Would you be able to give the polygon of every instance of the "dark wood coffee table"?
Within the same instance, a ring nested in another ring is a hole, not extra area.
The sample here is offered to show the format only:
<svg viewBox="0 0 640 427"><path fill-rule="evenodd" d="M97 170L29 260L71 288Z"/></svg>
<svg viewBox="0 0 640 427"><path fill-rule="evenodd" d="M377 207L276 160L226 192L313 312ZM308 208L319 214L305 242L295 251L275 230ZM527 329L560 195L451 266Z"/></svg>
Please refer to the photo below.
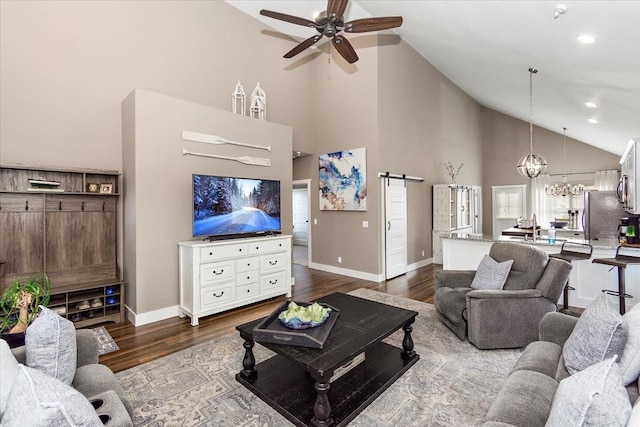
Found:
<svg viewBox="0 0 640 427"><path fill-rule="evenodd" d="M253 330L262 318L236 327L244 341L245 354L243 360L243 369L235 376L238 381L297 426L344 426L373 401L420 358L415 352L411 333L417 312L403 309L341 293L336 293L317 299L338 309L340 314L323 348L319 349L270 343L259 343L277 354L256 366L252 349L254 345ZM401 349L381 341L386 337L401 328L405 331ZM364 352L364 361L333 381L330 381L336 371L344 370Z"/></svg>

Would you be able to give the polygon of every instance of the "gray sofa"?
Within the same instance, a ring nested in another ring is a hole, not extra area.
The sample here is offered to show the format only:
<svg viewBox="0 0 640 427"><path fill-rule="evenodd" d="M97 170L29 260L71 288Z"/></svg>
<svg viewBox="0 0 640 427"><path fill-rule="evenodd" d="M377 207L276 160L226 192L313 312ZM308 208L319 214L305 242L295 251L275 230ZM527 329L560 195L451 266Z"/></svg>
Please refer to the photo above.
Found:
<svg viewBox="0 0 640 427"><path fill-rule="evenodd" d="M578 318L560 313L549 313L544 316L539 328L539 340L529 344L512 369L508 377L488 411L483 427L525 426L529 427L544 426L547 421L560 381L570 376L565 366L562 353L564 344L576 325ZM638 384L637 380L628 385L626 389L631 405L638 397Z"/></svg>
<svg viewBox="0 0 640 427"><path fill-rule="evenodd" d="M568 262L549 257L547 253L531 245L507 242L496 242L491 246L489 256L497 262L513 261L504 286L497 290L479 289L472 289L472 283L477 271L465 270L442 270L435 273L435 292L434 303L440 320L462 340L466 338L479 349L516 348L525 346L538 339L538 326L545 313L558 311L557 302L568 280L572 266Z"/></svg>
<svg viewBox="0 0 640 427"><path fill-rule="evenodd" d="M98 341L94 333L90 330L76 330L77 361L75 374L71 386L87 398L104 424L109 427L127 427L132 426L133 406L128 396L111 370L106 366L98 363L99 353ZM10 349L13 355L18 363L25 365L27 357L26 352L26 346Z"/></svg>

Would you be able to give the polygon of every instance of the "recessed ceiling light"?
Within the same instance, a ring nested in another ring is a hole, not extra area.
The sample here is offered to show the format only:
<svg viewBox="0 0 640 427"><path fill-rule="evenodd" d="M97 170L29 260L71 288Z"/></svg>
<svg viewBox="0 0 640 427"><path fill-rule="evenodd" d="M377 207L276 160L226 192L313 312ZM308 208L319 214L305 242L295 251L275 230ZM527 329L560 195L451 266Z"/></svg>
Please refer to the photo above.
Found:
<svg viewBox="0 0 640 427"><path fill-rule="evenodd" d="M596 40L596 38L592 35L584 33L580 34L578 34L577 38L581 43L588 44L594 43Z"/></svg>
<svg viewBox="0 0 640 427"><path fill-rule="evenodd" d="M597 120L593 118L589 118L588 121L588 122L593 124L597 124L598 122Z"/></svg>
<svg viewBox="0 0 640 427"><path fill-rule="evenodd" d="M597 108L597 104L593 103L595 102L588 101L586 103L585 101L585 106L589 108Z"/></svg>

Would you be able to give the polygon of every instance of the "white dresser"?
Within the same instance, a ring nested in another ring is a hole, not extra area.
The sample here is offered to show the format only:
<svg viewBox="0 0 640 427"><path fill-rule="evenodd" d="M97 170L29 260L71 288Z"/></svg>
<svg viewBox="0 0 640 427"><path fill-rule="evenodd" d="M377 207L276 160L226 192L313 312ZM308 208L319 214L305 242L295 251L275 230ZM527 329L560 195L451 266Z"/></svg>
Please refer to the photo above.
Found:
<svg viewBox="0 0 640 427"><path fill-rule="evenodd" d="M179 243L180 299L180 316L190 316L192 326L196 326L200 317L217 313L281 295L291 296L291 235L225 240L210 242L191 241Z"/></svg>

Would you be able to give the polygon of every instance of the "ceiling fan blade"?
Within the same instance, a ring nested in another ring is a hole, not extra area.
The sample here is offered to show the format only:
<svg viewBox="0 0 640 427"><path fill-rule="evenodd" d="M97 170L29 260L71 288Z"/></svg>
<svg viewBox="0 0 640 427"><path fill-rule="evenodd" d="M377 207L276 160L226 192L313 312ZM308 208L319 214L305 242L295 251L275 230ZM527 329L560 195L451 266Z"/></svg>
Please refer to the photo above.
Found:
<svg viewBox="0 0 640 427"><path fill-rule="evenodd" d="M359 59L354 49L350 43L347 39L343 37L338 35L333 38L333 44L336 49L340 54L347 62L351 64L355 63Z"/></svg>
<svg viewBox="0 0 640 427"><path fill-rule="evenodd" d="M291 50L284 55L284 58L291 58L314 44L319 41L322 37L322 35L318 34L308 39L307 39L296 46Z"/></svg>
<svg viewBox="0 0 640 427"><path fill-rule="evenodd" d="M342 18L346 9L349 0L329 0L327 8L327 16L330 17L333 13L338 18Z"/></svg>
<svg viewBox="0 0 640 427"><path fill-rule="evenodd" d="M261 15L269 17L275 19L295 24L309 27L314 28L316 27L316 23L313 21L307 19L281 13L263 9L260 12Z"/></svg>
<svg viewBox="0 0 640 427"><path fill-rule="evenodd" d="M395 16L391 17L366 18L350 21L345 23L344 32L357 33L375 31L395 28L401 26L403 22L403 18L400 16Z"/></svg>

